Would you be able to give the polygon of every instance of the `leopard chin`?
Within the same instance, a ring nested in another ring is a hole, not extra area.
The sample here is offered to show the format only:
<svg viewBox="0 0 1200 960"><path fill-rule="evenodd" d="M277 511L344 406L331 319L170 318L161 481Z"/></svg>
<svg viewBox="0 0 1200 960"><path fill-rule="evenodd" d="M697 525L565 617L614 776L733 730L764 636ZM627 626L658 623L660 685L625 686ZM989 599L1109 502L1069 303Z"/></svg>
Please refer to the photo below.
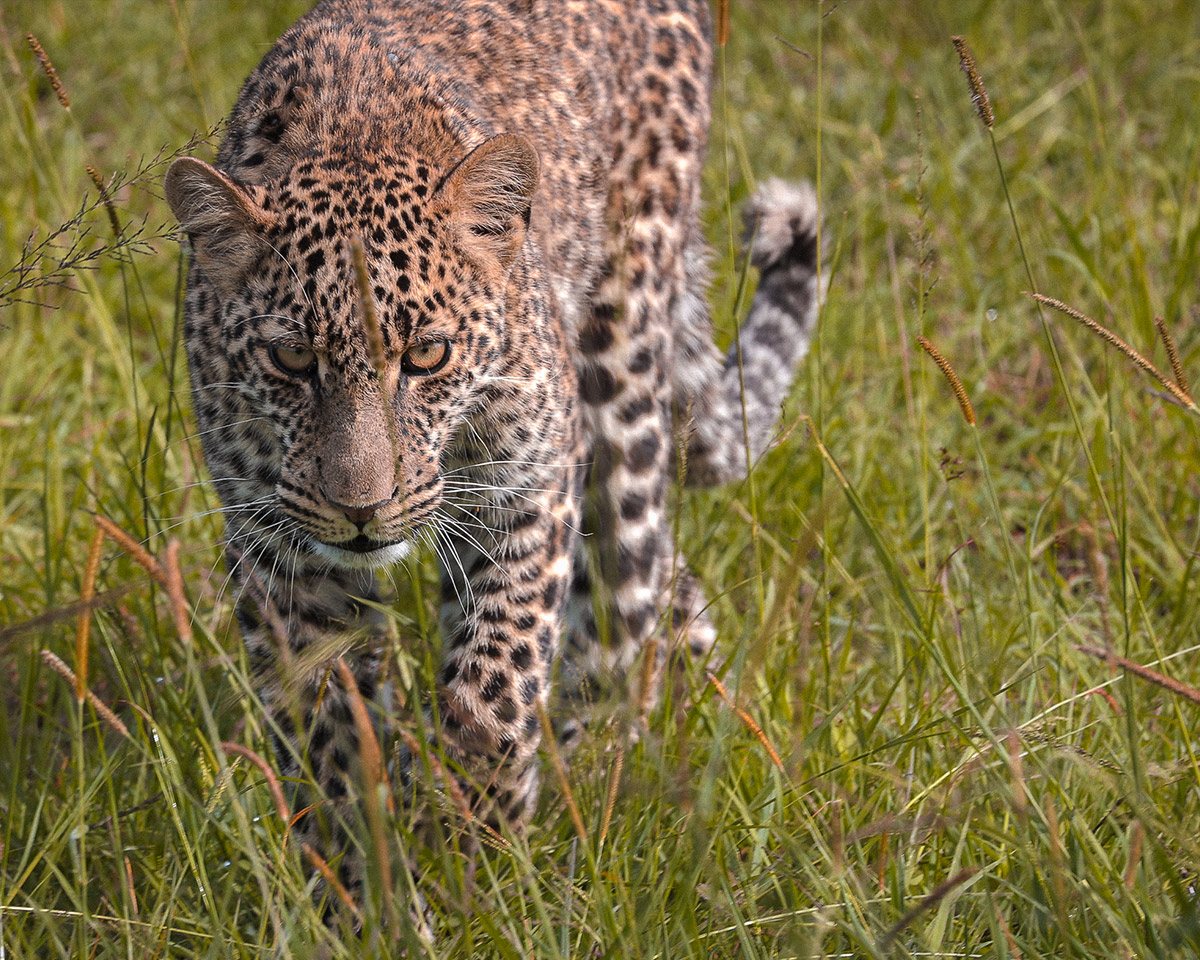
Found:
<svg viewBox="0 0 1200 960"><path fill-rule="evenodd" d="M411 551L412 545L411 541L377 542L361 534L351 540L336 544L330 544L314 539L310 541L310 547L315 555L339 567L354 569L376 569L388 566L403 560Z"/></svg>

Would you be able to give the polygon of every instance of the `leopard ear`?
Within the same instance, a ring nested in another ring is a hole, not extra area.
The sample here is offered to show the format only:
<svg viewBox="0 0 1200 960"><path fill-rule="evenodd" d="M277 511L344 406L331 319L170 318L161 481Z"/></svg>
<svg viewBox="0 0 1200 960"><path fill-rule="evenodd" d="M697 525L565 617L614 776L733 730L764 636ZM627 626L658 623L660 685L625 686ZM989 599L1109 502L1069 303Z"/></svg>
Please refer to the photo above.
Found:
<svg viewBox="0 0 1200 960"><path fill-rule="evenodd" d="M440 195L449 208L451 220L460 228L469 249L504 272L510 268L523 243L528 227L533 196L539 180L539 163L536 151L526 137L510 134L502 134L488 140L473 150L450 174L440 189Z"/></svg>
<svg viewBox="0 0 1200 960"><path fill-rule="evenodd" d="M167 171L164 184L167 201L191 243L193 253L210 279L227 293L237 287L262 251L265 241L262 234L275 222L273 216L261 208L249 193L221 171L198 159L186 157L176 160Z"/></svg>

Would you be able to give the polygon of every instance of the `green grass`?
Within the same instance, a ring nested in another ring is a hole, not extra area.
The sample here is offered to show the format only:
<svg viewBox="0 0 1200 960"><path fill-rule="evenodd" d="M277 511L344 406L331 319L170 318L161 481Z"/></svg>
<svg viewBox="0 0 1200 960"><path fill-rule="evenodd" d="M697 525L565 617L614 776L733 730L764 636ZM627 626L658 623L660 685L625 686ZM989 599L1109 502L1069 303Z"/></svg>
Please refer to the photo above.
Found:
<svg viewBox="0 0 1200 960"><path fill-rule="evenodd" d="M0 7L0 298L31 235L36 243L98 199L84 166L130 181L113 192L123 240L114 244L105 208L93 208L35 263L30 285L0 302L0 957L300 957L393 955L398 939L417 957L1175 957L1200 955L1198 706L1076 650L1096 645L1200 687L1197 572L1200 424L1096 338L1057 313L1040 320L1027 289L1058 297L1097 318L1167 369L1152 323L1160 313L1178 338L1184 368L1200 381L1196 294L1200 265L1200 14L1191 2L734 2L731 41L720 57L707 194L717 276L712 295L723 337L731 335L738 279L732 219L754 178L777 175L819 180L830 288L820 336L782 420L794 428L744 485L679 498L679 540L714 599L730 693L781 757L781 765L696 668L669 692L637 744L622 755L622 716L575 756L567 777L585 829L579 833L547 759L541 807L528 834L482 850L472 884L456 846L413 847L404 809L382 827L384 845L413 849L439 930L430 948L408 930L406 873L382 896L375 856L362 933L325 929L311 900L312 867L285 838L263 775L219 745L231 740L270 756L261 708L250 691L219 555L220 522L194 439L178 332L179 260L153 159L219 122L248 71L306 4L23 0ZM101 552L98 591L120 591L93 615L87 685L129 725L128 740L115 732L39 656L47 648L71 665L93 510L111 518L159 555L178 537L194 638L181 641L164 591L111 542ZM407 725L433 675L436 638L432 569L400 571L392 660ZM949 38L967 36L996 110L995 152L973 109ZM958 370L979 417L970 427L916 337L925 334ZM64 112L22 39L32 30L55 61L73 104ZM97 256L55 271L74 239ZM389 900L399 918L380 935Z"/></svg>

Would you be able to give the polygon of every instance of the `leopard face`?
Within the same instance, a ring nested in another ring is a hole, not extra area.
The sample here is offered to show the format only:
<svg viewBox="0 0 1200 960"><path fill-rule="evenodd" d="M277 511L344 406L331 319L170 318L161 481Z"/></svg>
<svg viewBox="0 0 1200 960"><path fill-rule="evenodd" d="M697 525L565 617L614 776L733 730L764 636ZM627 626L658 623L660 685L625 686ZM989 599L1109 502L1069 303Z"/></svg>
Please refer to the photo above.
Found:
<svg viewBox="0 0 1200 960"><path fill-rule="evenodd" d="M178 161L167 178L167 196L191 241L196 265L208 290L206 317L212 332L189 331L189 343L199 340L191 365L198 398L211 386L234 385L240 403L201 416L202 427L250 430L256 439L257 458L232 475L243 485L236 499L260 505L275 542L343 567L377 567L404 557L417 535L437 523L444 498L444 475L455 440L487 406L489 384L504 375L508 361L507 280L522 250L538 168L534 150L518 136L501 136L485 142L446 174L405 156L307 158L268 186L246 187L196 159Z"/></svg>

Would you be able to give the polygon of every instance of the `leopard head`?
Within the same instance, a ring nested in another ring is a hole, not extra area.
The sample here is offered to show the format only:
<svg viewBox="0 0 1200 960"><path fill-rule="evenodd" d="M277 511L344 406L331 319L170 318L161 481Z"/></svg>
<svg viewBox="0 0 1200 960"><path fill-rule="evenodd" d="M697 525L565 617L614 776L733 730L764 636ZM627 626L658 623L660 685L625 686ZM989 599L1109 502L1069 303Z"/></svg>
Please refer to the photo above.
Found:
<svg viewBox="0 0 1200 960"><path fill-rule="evenodd" d="M284 540L337 565L362 568L382 565L404 556L417 533L435 519L443 497L443 461L458 429L487 406L487 383L504 370L508 337L507 290L524 248L538 172L537 153L522 136L502 135L488 139L446 170L412 155L379 153L346 157L333 152L303 158L270 184L244 185L200 160L185 157L172 164L165 181L166 197L192 247L187 334L194 390L208 404L201 418L209 463L230 463L258 482L221 486L226 505L267 502ZM236 455L226 447L239 442L253 448Z"/></svg>

